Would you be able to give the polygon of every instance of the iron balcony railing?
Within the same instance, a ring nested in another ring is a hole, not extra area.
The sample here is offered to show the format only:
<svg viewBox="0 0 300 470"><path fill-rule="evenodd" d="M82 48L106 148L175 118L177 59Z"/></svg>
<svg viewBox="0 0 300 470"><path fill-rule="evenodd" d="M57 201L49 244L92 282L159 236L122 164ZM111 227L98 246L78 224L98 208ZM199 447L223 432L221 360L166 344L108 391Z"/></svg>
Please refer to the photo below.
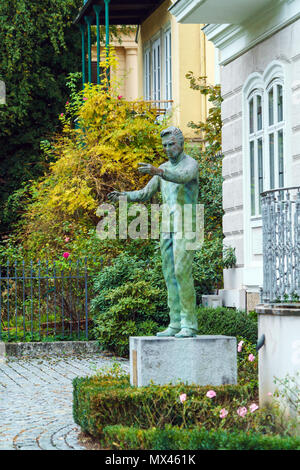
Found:
<svg viewBox="0 0 300 470"><path fill-rule="evenodd" d="M166 114L172 110L173 102L174 104L173 100L141 100L143 101L138 101L132 102L133 110L134 112L136 106L140 103L144 103L144 104L148 105L149 109L155 111L157 117L161 116L165 116Z"/></svg>
<svg viewBox="0 0 300 470"><path fill-rule="evenodd" d="M25 263L24 261L11 263L8 259L5 263L0 262L0 340L10 341L37 340L54 339L58 336L62 338L68 338L88 339L91 320L89 314L89 301L91 289L91 276L95 274L95 261L86 258L73 261L65 260L63 264L53 261L42 261ZM99 260L97 264L99 271ZM100 269L102 264L100 259Z"/></svg>
<svg viewBox="0 0 300 470"><path fill-rule="evenodd" d="M296 186L271 190L261 193L263 234L263 286L261 294L261 302L266 303L288 301L299 301L300 297L300 187Z"/></svg>

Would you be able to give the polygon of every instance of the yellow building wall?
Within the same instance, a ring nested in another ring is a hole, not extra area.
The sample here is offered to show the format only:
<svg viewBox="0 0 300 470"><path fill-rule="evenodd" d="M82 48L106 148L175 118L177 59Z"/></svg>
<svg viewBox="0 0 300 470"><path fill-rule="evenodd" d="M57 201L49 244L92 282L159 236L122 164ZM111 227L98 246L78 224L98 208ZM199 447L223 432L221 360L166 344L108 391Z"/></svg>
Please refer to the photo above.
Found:
<svg viewBox="0 0 300 470"><path fill-rule="evenodd" d="M213 44L209 42L201 29L204 25L186 25L177 23L174 16L169 13L168 9L172 4L171 0L166 0L152 15L143 22L140 28L138 38L138 95L142 100L144 92L144 73L143 68L144 48L151 39L169 24L171 28L172 42L172 78L173 114L172 118L173 124L181 128L186 138L195 138L196 136L193 130L187 126L189 121L199 122L205 120L207 116L208 108L207 98L203 96L197 91L191 89L186 74L190 71L194 72L195 76L207 76L207 83L214 84L215 77L215 54Z"/></svg>

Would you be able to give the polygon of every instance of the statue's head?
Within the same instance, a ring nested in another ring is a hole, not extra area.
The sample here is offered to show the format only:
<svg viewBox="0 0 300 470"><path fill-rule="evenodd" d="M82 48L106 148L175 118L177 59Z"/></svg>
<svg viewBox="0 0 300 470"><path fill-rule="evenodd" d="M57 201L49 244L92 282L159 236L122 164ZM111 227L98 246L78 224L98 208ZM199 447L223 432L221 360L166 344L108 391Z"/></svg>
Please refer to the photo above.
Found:
<svg viewBox="0 0 300 470"><path fill-rule="evenodd" d="M168 157L172 161L176 161L179 156L183 151L184 145L184 139L181 129L171 126L161 132L162 143L164 150Z"/></svg>

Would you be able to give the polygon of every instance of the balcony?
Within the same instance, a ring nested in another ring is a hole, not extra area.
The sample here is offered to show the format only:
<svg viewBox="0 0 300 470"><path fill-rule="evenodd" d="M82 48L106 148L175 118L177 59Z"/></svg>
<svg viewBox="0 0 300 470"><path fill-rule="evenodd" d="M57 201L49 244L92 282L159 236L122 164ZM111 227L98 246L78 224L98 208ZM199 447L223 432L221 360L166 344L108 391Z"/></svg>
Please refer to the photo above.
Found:
<svg viewBox="0 0 300 470"><path fill-rule="evenodd" d="M294 187L275 189L261 193L262 209L263 237L263 288L261 294L261 300L263 303L300 301L300 187Z"/></svg>
<svg viewBox="0 0 300 470"><path fill-rule="evenodd" d="M167 115L167 113L171 112L173 103L173 100L139 100L141 101L136 101L132 102L132 106L133 112L136 112L136 108L138 107L139 103L143 103L149 106L149 110L152 110L156 115L156 119L158 120L162 118Z"/></svg>

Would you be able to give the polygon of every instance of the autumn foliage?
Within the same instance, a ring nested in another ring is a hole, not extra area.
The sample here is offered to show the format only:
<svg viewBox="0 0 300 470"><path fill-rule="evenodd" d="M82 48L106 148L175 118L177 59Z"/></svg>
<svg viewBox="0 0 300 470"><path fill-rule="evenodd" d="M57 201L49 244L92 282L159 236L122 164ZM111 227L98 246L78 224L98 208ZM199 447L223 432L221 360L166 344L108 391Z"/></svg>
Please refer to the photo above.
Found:
<svg viewBox="0 0 300 470"><path fill-rule="evenodd" d="M48 253L56 253L63 236L75 237L95 227L99 219L96 215L97 206L107 200L107 194L114 190L130 190L141 188L149 180L149 176L143 176L137 170L139 162L147 162L158 166L164 161L160 135L160 129L155 120L156 115L146 102L128 102L119 95L117 86L109 85L105 78L101 85L86 84L84 91L72 96L66 104L66 111L59 116L63 126L63 133L54 137L47 151L51 156L50 170L38 181L32 183L27 207L18 228L18 233L25 249L30 251L33 256L46 247Z"/></svg>

